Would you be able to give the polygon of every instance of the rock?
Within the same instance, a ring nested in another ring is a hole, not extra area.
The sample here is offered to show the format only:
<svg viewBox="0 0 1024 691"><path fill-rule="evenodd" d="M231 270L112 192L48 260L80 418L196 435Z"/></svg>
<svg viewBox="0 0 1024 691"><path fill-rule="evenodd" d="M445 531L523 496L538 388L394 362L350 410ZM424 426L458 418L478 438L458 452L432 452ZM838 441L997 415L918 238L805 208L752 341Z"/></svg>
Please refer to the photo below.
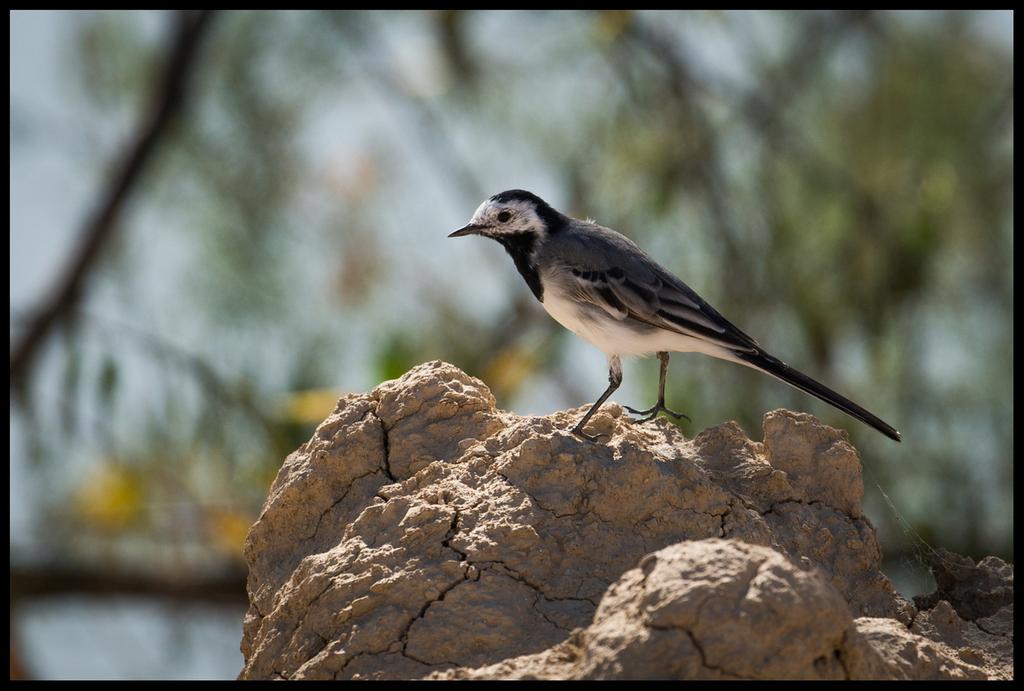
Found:
<svg viewBox="0 0 1024 691"><path fill-rule="evenodd" d="M430 675L541 678L670 677L914 678L914 669L883 658L926 643L935 676L1000 676L1008 669L957 658L956 640L932 642L924 619L915 633L907 628L918 614L879 571L881 556L874 530L860 511L862 487L859 458L844 432L822 425L808 415L779 410L766 414L762 442L752 442L734 422L721 425L688 440L664 418L641 426L630 423L617 404L605 404L587 430L611 435L606 444L588 443L567 432L586 408L530 418L499 411L485 384L444 362L430 362L378 387L369 395L347 395L307 442L287 458L245 543L250 601L241 646L246 662L240 678L416 678ZM1006 615L993 612L988 631L1003 630ZM978 642L973 629L960 634L966 648Z"/></svg>
<svg viewBox="0 0 1024 691"><path fill-rule="evenodd" d="M800 570L773 549L730 540L713 539L675 544L644 557L638 567L625 572L606 592L590 626L576 637L571 669L562 669L563 676L585 679L701 679L738 678L845 679L843 664L847 635L852 632L852 621L845 601L817 572ZM493 670L471 672L461 669L462 677L493 678Z"/></svg>
<svg viewBox="0 0 1024 691"><path fill-rule="evenodd" d="M919 611L911 630L956 649L961 658L990 669L1000 678L1013 679L1013 567L994 556L987 557L976 563L971 558L940 549L930 552L928 559L937 584L936 592L913 598Z"/></svg>
<svg viewBox="0 0 1024 691"><path fill-rule="evenodd" d="M939 642L956 651L959 659L990 670L999 678L1013 679L1012 604L1007 605L992 618L991 629L983 628L985 620L974 622L962 619L948 601L942 600L929 610L919 612L910 630L927 638Z"/></svg>
<svg viewBox="0 0 1024 691"><path fill-rule="evenodd" d="M957 649L916 634L892 618L852 618L845 601L817 570L803 571L774 550L730 540L712 539L676 544L649 555L608 589L590 625L549 650L474 669L458 668L431 674L432 679L851 679L962 679L1009 678L984 669L985 659L971 659L964 648Z"/></svg>
<svg viewBox="0 0 1024 691"><path fill-rule="evenodd" d="M955 680L976 679L1003 679L997 670L989 670L981 667L977 658L966 656L940 642L915 634L899 622L891 619L863 617L855 620L856 631L872 652L863 660L863 665L853 670L853 678L878 679L925 680L950 679Z"/></svg>
<svg viewBox="0 0 1024 691"><path fill-rule="evenodd" d="M931 609L940 601L947 601L963 619L971 621L996 615L1003 608L1013 603L1013 567L994 556L987 557L976 564L968 557L955 554L941 548L928 554L929 564L937 582L937 590L927 595L914 597L918 609Z"/></svg>

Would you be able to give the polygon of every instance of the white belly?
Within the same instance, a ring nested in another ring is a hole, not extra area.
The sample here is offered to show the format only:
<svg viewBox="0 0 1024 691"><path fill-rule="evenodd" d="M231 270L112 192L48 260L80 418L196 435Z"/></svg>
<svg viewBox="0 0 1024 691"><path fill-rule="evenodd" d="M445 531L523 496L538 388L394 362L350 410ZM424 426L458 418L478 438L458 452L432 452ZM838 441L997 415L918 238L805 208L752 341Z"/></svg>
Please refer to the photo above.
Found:
<svg viewBox="0 0 1024 691"><path fill-rule="evenodd" d="M663 329L653 330L643 333L631 328L623 321L617 320L602 311L599 319L587 318L581 314L581 307L555 290L546 290L542 304L546 311L560 324L597 347L608 356L636 356L649 355L658 352L699 352L725 359L733 359L730 354L718 345Z"/></svg>

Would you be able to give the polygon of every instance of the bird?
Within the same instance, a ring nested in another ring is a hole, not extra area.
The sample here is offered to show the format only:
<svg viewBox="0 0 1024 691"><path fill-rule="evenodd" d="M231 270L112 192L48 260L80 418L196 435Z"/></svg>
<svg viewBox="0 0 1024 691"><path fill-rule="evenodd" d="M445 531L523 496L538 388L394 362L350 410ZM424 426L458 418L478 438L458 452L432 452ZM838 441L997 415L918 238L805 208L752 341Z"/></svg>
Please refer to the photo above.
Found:
<svg viewBox="0 0 1024 691"><path fill-rule="evenodd" d="M536 195L520 188L497 193L480 204L466 225L449 234L448 238L475 235L491 238L503 246L533 294L553 320L603 351L609 366L608 387L570 432L593 443L602 437L584 432L585 425L622 382L622 357L657 355L660 361L658 400L649 410L625 409L639 417L636 422L647 422L662 413L681 419L689 417L665 407L665 390L670 352L696 352L743 365L770 375L841 410L899 443L901 433L871 412L768 353L756 340L735 326L673 273L661 266L627 236L589 220L581 220L563 214Z"/></svg>

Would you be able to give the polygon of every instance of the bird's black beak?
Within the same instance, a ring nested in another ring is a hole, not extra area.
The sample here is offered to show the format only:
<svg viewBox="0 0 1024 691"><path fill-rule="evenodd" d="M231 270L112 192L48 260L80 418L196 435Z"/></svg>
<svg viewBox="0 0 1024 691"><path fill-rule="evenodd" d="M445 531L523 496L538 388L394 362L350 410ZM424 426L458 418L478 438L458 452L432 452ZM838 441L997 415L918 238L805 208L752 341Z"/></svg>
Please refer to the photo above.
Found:
<svg viewBox="0 0 1024 691"><path fill-rule="evenodd" d="M455 231L448 235L449 238L454 237L460 237L468 235L478 234L489 226L483 225L469 224Z"/></svg>

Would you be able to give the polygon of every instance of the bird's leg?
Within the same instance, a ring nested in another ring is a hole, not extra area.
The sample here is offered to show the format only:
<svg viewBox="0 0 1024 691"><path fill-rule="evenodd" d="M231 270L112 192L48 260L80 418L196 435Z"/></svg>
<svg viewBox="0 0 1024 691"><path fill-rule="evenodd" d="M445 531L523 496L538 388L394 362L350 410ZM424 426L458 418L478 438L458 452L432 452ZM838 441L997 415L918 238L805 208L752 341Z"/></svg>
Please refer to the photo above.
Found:
<svg viewBox="0 0 1024 691"><path fill-rule="evenodd" d="M583 428L592 416L605 401L620 385L622 381L622 372L620 359L616 354L609 358L609 386L578 423L572 428L571 432L576 435L589 441L595 442L602 436L608 435L589 435L584 432Z"/></svg>
<svg viewBox="0 0 1024 691"><path fill-rule="evenodd" d="M634 421L639 422L645 422L653 419L657 416L659 412L664 412L678 419L684 418L688 421L691 421L687 415L670 410L665 405L665 389L669 359L669 354L666 352L657 352L660 362L660 375L658 400L656 404L647 410L637 410L627 406L624 406L628 411L634 414L647 416Z"/></svg>

